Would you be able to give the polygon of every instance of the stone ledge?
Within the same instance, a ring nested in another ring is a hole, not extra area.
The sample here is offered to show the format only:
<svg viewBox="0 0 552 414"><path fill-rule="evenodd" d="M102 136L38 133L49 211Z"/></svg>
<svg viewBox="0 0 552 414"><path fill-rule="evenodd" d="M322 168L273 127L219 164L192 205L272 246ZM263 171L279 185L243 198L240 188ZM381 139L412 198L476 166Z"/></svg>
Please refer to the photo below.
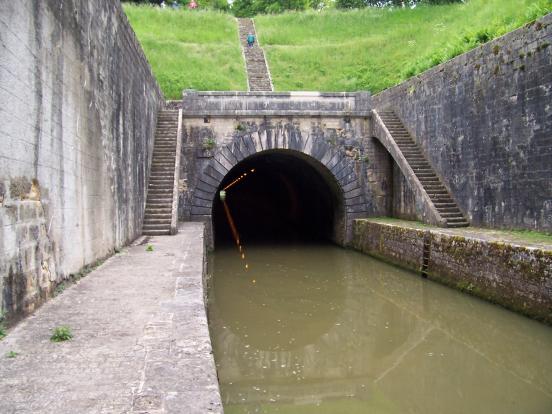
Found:
<svg viewBox="0 0 552 414"><path fill-rule="evenodd" d="M183 92L182 108L184 117L213 116L217 117L258 116L334 116L368 117L371 112L371 98L369 92L346 93L296 92L241 92L237 91L225 92L216 92L212 91L202 92L188 90Z"/></svg>
<svg viewBox="0 0 552 414"><path fill-rule="evenodd" d="M552 325L552 245L528 243L500 238L496 231L490 230L443 229L397 220L355 220L353 227L353 248L398 265L421 273L425 255L428 259L424 271L430 279L440 282Z"/></svg>

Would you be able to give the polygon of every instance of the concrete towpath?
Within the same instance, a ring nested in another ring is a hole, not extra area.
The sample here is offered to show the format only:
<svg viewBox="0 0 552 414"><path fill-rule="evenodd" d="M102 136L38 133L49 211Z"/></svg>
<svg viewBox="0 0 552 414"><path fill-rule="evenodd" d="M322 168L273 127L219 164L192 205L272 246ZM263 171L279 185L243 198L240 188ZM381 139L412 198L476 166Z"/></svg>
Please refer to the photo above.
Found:
<svg viewBox="0 0 552 414"><path fill-rule="evenodd" d="M146 245L133 245L111 258L75 285L67 289L13 329L0 345L0 413L153 413L222 413L222 409L204 305L202 276L204 259L203 225L199 223L184 223L176 236L159 236L144 240L153 246L153 251L146 251ZM68 325L75 336L72 340L58 343L50 342L53 327Z"/></svg>

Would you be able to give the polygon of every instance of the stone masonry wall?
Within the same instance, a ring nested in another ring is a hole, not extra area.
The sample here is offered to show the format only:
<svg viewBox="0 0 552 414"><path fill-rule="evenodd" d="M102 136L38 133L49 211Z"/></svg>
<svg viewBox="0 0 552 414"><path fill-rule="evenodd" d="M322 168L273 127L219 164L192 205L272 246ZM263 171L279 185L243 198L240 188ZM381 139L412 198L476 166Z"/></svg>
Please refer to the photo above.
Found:
<svg viewBox="0 0 552 414"><path fill-rule="evenodd" d="M413 135L472 223L476 225L500 228L523 228L552 232L552 14L538 21L454 59L373 97L373 104L376 109L393 109ZM408 217L410 213L407 204L394 214L399 217Z"/></svg>
<svg viewBox="0 0 552 414"><path fill-rule="evenodd" d="M140 233L145 199L145 190L152 150L157 111L163 104L163 97L118 0L54 0L38 1L0 1L0 309L10 317L29 312L50 295L56 285L83 267L109 254L115 248L129 242Z"/></svg>
<svg viewBox="0 0 552 414"><path fill-rule="evenodd" d="M318 171L332 189L335 184L335 190L343 199L343 223L338 219L339 224L352 223L352 218L365 217L376 211L383 215L383 209L378 210L377 198L364 194L371 194L371 183L366 180L367 164L362 158L367 151L363 147L362 137L367 135L367 122L362 118L351 118L348 123L342 118L306 117L244 117L210 117L207 123L205 118L184 118L183 123L183 139L180 168L179 213L180 220L204 221L211 223L211 208L219 182L212 177L222 180L234 164L251 155L265 151L275 150L286 151L307 156L319 169ZM335 242L346 243L346 234L350 234L350 227L344 229L345 233L336 230ZM211 233L208 226L208 245L212 246ZM310 166L305 160L305 168Z"/></svg>
<svg viewBox="0 0 552 414"><path fill-rule="evenodd" d="M353 247L358 250L417 272L421 271L424 255L428 258L427 276L432 279L504 306L513 310L543 321L552 324L552 251L541 248L523 246L461 234L461 231L443 230L436 228L415 228L396 224L365 220L356 220L354 224L353 239Z"/></svg>

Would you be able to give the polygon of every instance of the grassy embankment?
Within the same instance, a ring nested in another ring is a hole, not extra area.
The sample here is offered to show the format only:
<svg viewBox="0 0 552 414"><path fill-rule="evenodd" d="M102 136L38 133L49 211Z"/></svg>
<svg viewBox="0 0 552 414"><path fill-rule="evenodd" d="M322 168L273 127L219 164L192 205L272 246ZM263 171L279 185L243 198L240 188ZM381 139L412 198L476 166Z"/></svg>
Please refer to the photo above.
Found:
<svg viewBox="0 0 552 414"><path fill-rule="evenodd" d="M247 90L247 85L244 64L238 39L237 27L233 16L221 13L208 11L190 12L186 10L177 11L148 6L138 6L125 4L124 9L152 67L154 73L167 99L179 99L183 90L189 88L200 90Z"/></svg>
<svg viewBox="0 0 552 414"><path fill-rule="evenodd" d="M418 7L414 9L367 9L348 12L330 11L326 12L290 13L274 16L258 16L255 20L260 41L266 52L276 90L307 90L340 91L369 90L375 93L399 83L403 80L512 30L552 10L552 0L470 0L464 4Z"/></svg>
<svg viewBox="0 0 552 414"><path fill-rule="evenodd" d="M418 7L414 9L368 9L348 11L301 12L276 15L256 16L255 21L260 41L265 49L276 90L294 90L349 91L369 90L375 93L394 85L409 77L516 28L552 10L552 0L470 0L463 4ZM233 16L216 12L161 9L147 6L125 5L125 10L167 98L179 98L182 90L188 88L203 90L246 90L246 76Z"/></svg>

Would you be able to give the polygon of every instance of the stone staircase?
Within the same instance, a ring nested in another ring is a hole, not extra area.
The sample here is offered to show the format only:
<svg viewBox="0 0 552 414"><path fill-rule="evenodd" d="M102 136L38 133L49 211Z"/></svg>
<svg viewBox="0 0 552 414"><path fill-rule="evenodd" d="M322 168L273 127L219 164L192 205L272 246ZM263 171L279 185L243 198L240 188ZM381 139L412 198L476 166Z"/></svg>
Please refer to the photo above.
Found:
<svg viewBox="0 0 552 414"><path fill-rule="evenodd" d="M246 18L238 18L239 34L240 40L245 57L248 80L248 85L249 91L273 91L273 88L268 68L263 49L259 46L254 24L252 19ZM248 47L247 42L247 37L250 32L255 35L256 40L253 47Z"/></svg>
<svg viewBox="0 0 552 414"><path fill-rule="evenodd" d="M145 213L142 233L145 235L166 235L171 234L171 229L176 156L178 124L179 110L163 110L159 111L157 123L151 170L148 187Z"/></svg>
<svg viewBox="0 0 552 414"><path fill-rule="evenodd" d="M439 214L446 223L446 227L455 228L469 226L469 223L448 191L439 178L430 164L426 159L420 147L416 144L407 130L401 121L393 111L380 111L378 114L408 163Z"/></svg>

